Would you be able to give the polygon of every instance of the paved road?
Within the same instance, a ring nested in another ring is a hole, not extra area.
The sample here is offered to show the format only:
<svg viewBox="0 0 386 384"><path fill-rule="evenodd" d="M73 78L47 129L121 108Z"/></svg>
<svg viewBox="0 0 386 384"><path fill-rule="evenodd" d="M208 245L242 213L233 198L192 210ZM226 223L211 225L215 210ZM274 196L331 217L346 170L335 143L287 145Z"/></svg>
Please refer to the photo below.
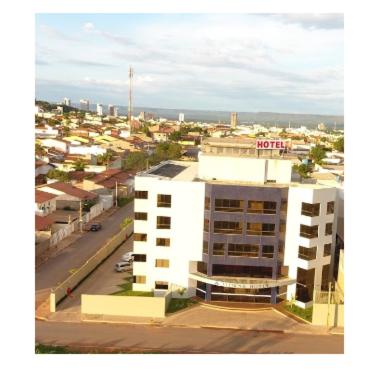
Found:
<svg viewBox="0 0 386 384"><path fill-rule="evenodd" d="M344 349L343 342L343 336L335 335L322 336L318 335L290 334L251 331L212 329L199 329L110 324L61 323L36 321L35 326L36 341L39 343L70 346L111 347L125 351L158 351L180 353L313 353L343 353Z"/></svg>
<svg viewBox="0 0 386 384"><path fill-rule="evenodd" d="M57 311L64 310L74 312L80 312L80 298L81 294L110 294L119 290L118 285L127 283L124 278L132 275L132 271L119 273L114 270L115 264L121 260L122 255L129 251L133 251L133 236L123 243L108 259L98 266L96 270L81 283L72 293L72 298L65 298L57 307Z"/></svg>
<svg viewBox="0 0 386 384"><path fill-rule="evenodd" d="M87 233L78 240L62 251L54 258L50 259L38 268L35 275L35 288L37 291L53 287L67 278L70 274L70 269L75 269L79 267L98 250L104 245L107 240L120 231L120 224L125 217L133 217L133 203L130 203L123 207L106 219L103 223L103 227L101 231Z"/></svg>

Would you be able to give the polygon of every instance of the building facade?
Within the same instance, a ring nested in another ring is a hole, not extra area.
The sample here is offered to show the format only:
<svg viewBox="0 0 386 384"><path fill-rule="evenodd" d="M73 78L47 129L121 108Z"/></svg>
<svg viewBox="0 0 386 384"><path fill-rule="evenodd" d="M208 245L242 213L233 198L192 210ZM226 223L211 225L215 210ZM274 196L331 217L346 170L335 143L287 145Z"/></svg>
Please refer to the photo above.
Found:
<svg viewBox="0 0 386 384"><path fill-rule="evenodd" d="M96 111L97 111L97 115L99 116L103 116L103 105L101 104L97 104Z"/></svg>
<svg viewBox="0 0 386 384"><path fill-rule="evenodd" d="M85 111L89 111L89 101L90 100L82 99L80 101L80 109Z"/></svg>
<svg viewBox="0 0 386 384"><path fill-rule="evenodd" d="M237 127L237 117L238 117L236 112L232 112L231 115L231 128L234 129Z"/></svg>
<svg viewBox="0 0 386 384"><path fill-rule="evenodd" d="M334 252L336 224L334 208L337 188L315 184L300 184L291 182L291 161L282 158L280 149L259 149L255 140L206 139L203 143L198 162L182 162L170 161L159 165L137 175L135 179L134 263L133 268L134 290L149 291L155 289L170 289L175 297L197 296L206 300L219 301L238 301L260 303L276 303L284 299L296 299L298 305L306 307L312 304L313 291L325 285L331 277L331 265Z"/></svg>

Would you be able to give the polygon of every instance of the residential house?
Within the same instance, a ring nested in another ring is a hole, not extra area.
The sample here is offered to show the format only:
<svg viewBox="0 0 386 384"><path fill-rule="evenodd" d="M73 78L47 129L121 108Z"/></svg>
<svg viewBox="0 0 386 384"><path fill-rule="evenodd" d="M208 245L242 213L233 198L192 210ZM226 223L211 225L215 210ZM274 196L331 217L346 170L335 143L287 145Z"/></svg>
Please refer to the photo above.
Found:
<svg viewBox="0 0 386 384"><path fill-rule="evenodd" d="M56 201L57 195L39 190L35 188L35 214L39 216L46 216L50 214L56 210Z"/></svg>
<svg viewBox="0 0 386 384"><path fill-rule="evenodd" d="M74 186L70 183L60 182L55 182L37 188L42 191L50 193L56 195L56 209L63 209L67 208L74 209L79 209L80 203L81 202L85 203L88 202L96 203L98 199L98 195L94 193L84 190Z"/></svg>

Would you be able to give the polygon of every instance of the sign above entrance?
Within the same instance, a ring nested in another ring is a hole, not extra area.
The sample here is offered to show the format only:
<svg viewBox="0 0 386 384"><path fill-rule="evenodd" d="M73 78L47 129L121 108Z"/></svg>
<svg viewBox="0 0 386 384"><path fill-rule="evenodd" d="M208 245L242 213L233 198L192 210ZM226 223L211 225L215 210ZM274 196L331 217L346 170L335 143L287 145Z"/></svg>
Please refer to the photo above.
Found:
<svg viewBox="0 0 386 384"><path fill-rule="evenodd" d="M256 149L284 149L286 148L285 143L284 141L280 140L256 140Z"/></svg>

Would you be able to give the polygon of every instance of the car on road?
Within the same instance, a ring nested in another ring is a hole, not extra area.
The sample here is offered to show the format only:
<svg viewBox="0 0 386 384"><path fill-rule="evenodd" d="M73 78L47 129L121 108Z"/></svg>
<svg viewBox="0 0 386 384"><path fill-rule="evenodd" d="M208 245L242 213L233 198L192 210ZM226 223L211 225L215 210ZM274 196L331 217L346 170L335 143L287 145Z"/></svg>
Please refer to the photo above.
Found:
<svg viewBox="0 0 386 384"><path fill-rule="evenodd" d="M118 272L122 272L129 271L131 269L132 263L130 262L117 262L115 266L115 271Z"/></svg>
<svg viewBox="0 0 386 384"><path fill-rule="evenodd" d="M125 262L129 262L132 263L134 260L134 253L132 252L128 252L126 253L121 257L121 261Z"/></svg>
<svg viewBox="0 0 386 384"><path fill-rule="evenodd" d="M90 223L89 230L90 231L98 231L103 228L102 227L101 223L92 223L91 225Z"/></svg>

